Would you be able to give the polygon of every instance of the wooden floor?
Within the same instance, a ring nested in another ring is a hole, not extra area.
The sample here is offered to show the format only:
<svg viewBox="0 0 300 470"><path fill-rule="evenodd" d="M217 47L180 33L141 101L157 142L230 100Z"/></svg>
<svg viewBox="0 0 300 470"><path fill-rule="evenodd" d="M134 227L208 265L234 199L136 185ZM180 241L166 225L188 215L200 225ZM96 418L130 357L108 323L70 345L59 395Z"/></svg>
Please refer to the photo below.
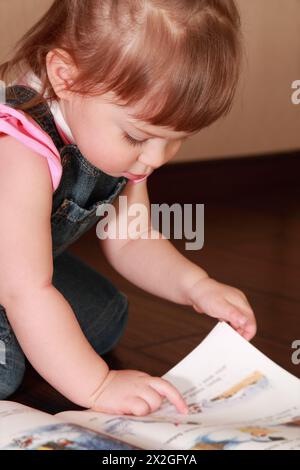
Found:
<svg viewBox="0 0 300 470"><path fill-rule="evenodd" d="M187 166L165 167L149 178L149 189L152 202L205 203L205 245L201 251L184 251L185 240L173 242L188 258L200 265L219 281L238 287L244 291L255 311L258 323L258 332L253 342L261 351L296 376L300 378L300 367L292 364L292 342L300 337L300 187L297 181L299 177L299 155L297 160L293 157L272 165L272 158L245 162L241 160L199 164L190 172ZM107 356L106 360L112 368L140 369L154 375L163 375L197 345L217 322L206 316L197 314L193 310L150 295L126 281L109 266L98 249L94 228L70 248L71 252L81 257L108 277L128 296L130 305L130 318L126 333L114 351ZM80 408L69 402L51 387L28 365L23 385L9 398L51 413ZM184 175L183 181L178 177Z"/></svg>

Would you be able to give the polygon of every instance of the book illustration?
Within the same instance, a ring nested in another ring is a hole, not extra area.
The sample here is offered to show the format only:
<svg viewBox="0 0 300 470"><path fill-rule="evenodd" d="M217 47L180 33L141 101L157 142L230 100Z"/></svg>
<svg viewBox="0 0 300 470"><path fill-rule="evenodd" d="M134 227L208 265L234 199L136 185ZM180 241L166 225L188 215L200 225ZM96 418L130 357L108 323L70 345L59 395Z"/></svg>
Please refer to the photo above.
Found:
<svg viewBox="0 0 300 470"><path fill-rule="evenodd" d="M19 449L26 450L110 450L127 450L132 449L132 447L118 440L113 441L107 437L96 432L83 427L79 425L64 423L58 423L35 428L13 437L9 443L2 450L15 450Z"/></svg>
<svg viewBox="0 0 300 470"><path fill-rule="evenodd" d="M267 372L262 372L258 370L250 371L246 375L242 376L242 371L238 371L237 378L230 378L230 373L227 366L223 366L217 369L207 377L192 387L182 391L182 394L188 406L189 412L189 416L204 414L211 411L225 410L229 412L229 409L238 405L242 405L252 401L254 397L258 398L260 395L264 396L265 392L272 389L272 380L268 379ZM170 418L174 415L171 405L167 402L163 406L163 413L159 410L150 416L163 418L164 415ZM187 419L179 417L180 422ZM191 417L190 422L194 422Z"/></svg>
<svg viewBox="0 0 300 470"><path fill-rule="evenodd" d="M300 416L297 416L295 417L290 421L286 423L286 425L291 426L295 426L300 427Z"/></svg>
<svg viewBox="0 0 300 470"><path fill-rule="evenodd" d="M190 450L237 450L240 444L269 443L286 440L286 438L280 434L280 431L275 428L251 427L245 427L247 428L233 429L228 429L216 430L198 437L194 445Z"/></svg>
<svg viewBox="0 0 300 470"><path fill-rule="evenodd" d="M261 392L270 386L270 384L266 376L259 371L255 371L224 392L210 399L205 399L198 403L188 403L189 410L189 414L197 414L212 409L233 406L238 402L242 402Z"/></svg>

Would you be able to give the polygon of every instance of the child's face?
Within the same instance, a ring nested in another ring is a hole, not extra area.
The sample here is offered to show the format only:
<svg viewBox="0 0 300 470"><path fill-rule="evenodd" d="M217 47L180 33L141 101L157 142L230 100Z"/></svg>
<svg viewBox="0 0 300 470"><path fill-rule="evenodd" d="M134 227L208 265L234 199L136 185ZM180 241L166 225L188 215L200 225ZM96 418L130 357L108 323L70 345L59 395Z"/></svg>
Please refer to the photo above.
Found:
<svg viewBox="0 0 300 470"><path fill-rule="evenodd" d="M83 97L72 94L66 99L60 99L60 105L63 113L81 153L94 165L106 173L118 177L123 176L127 172L137 175L147 175L173 158L178 151L183 141L192 134L177 132L161 127L151 125L141 121L136 121L130 116L137 108L122 107L115 104L112 93L104 95L93 97ZM124 134L137 141L136 145L132 144L125 139ZM146 132L154 134L149 136Z"/></svg>

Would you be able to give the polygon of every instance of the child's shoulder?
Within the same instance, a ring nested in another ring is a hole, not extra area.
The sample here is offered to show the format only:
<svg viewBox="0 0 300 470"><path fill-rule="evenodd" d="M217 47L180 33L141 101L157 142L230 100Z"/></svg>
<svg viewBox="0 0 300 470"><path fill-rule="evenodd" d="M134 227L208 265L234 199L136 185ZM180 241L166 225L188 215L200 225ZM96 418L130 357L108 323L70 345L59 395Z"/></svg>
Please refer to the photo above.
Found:
<svg viewBox="0 0 300 470"><path fill-rule="evenodd" d="M18 223L17 219L34 219L34 214L43 208L46 213L52 204L52 187L51 180L47 163L45 159L39 157L31 148L24 146L21 142L10 135L4 135L0 140L0 186L1 228L7 224L12 229L17 227Z"/></svg>
<svg viewBox="0 0 300 470"><path fill-rule="evenodd" d="M1 176L4 180L9 182L8 186L13 190L14 186L16 188L20 185L30 187L31 191L34 192L34 188L32 184L36 185L38 180L44 172L47 176L48 182L50 178L48 166L44 159L39 158L36 152L28 146L25 146L20 140L9 134L0 135L0 170Z"/></svg>
<svg viewBox="0 0 300 470"><path fill-rule="evenodd" d="M53 192L58 187L62 173L62 167L59 153L50 136L25 112L14 108L4 103L0 103L0 145L6 135L14 139L23 144L23 148L19 146L19 151L25 150L24 146L28 147L36 153L46 158L49 168L52 180Z"/></svg>

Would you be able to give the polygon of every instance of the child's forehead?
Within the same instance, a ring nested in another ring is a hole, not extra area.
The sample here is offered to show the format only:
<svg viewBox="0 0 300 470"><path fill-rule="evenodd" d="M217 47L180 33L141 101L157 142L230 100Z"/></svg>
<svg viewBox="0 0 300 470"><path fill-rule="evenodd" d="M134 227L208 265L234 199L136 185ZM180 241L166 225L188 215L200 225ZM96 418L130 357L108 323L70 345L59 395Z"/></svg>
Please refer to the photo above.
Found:
<svg viewBox="0 0 300 470"><path fill-rule="evenodd" d="M115 111L119 116L123 123L127 125L131 129L138 132L150 137L159 137L168 139L172 140L179 139L185 139L197 133L197 132L190 133L186 132L179 132L165 126L161 126L153 125L145 120L137 119L135 116L141 112L141 106L129 106L117 98L114 92L109 92L102 96L103 100L111 104Z"/></svg>
<svg viewBox="0 0 300 470"><path fill-rule="evenodd" d="M150 137L157 137L169 139L171 140L176 139L184 139L190 136L190 134L185 132L179 132L169 128L165 127L151 125L151 124L144 121L140 121L133 118L132 119L129 115L128 120L128 124L138 131Z"/></svg>

